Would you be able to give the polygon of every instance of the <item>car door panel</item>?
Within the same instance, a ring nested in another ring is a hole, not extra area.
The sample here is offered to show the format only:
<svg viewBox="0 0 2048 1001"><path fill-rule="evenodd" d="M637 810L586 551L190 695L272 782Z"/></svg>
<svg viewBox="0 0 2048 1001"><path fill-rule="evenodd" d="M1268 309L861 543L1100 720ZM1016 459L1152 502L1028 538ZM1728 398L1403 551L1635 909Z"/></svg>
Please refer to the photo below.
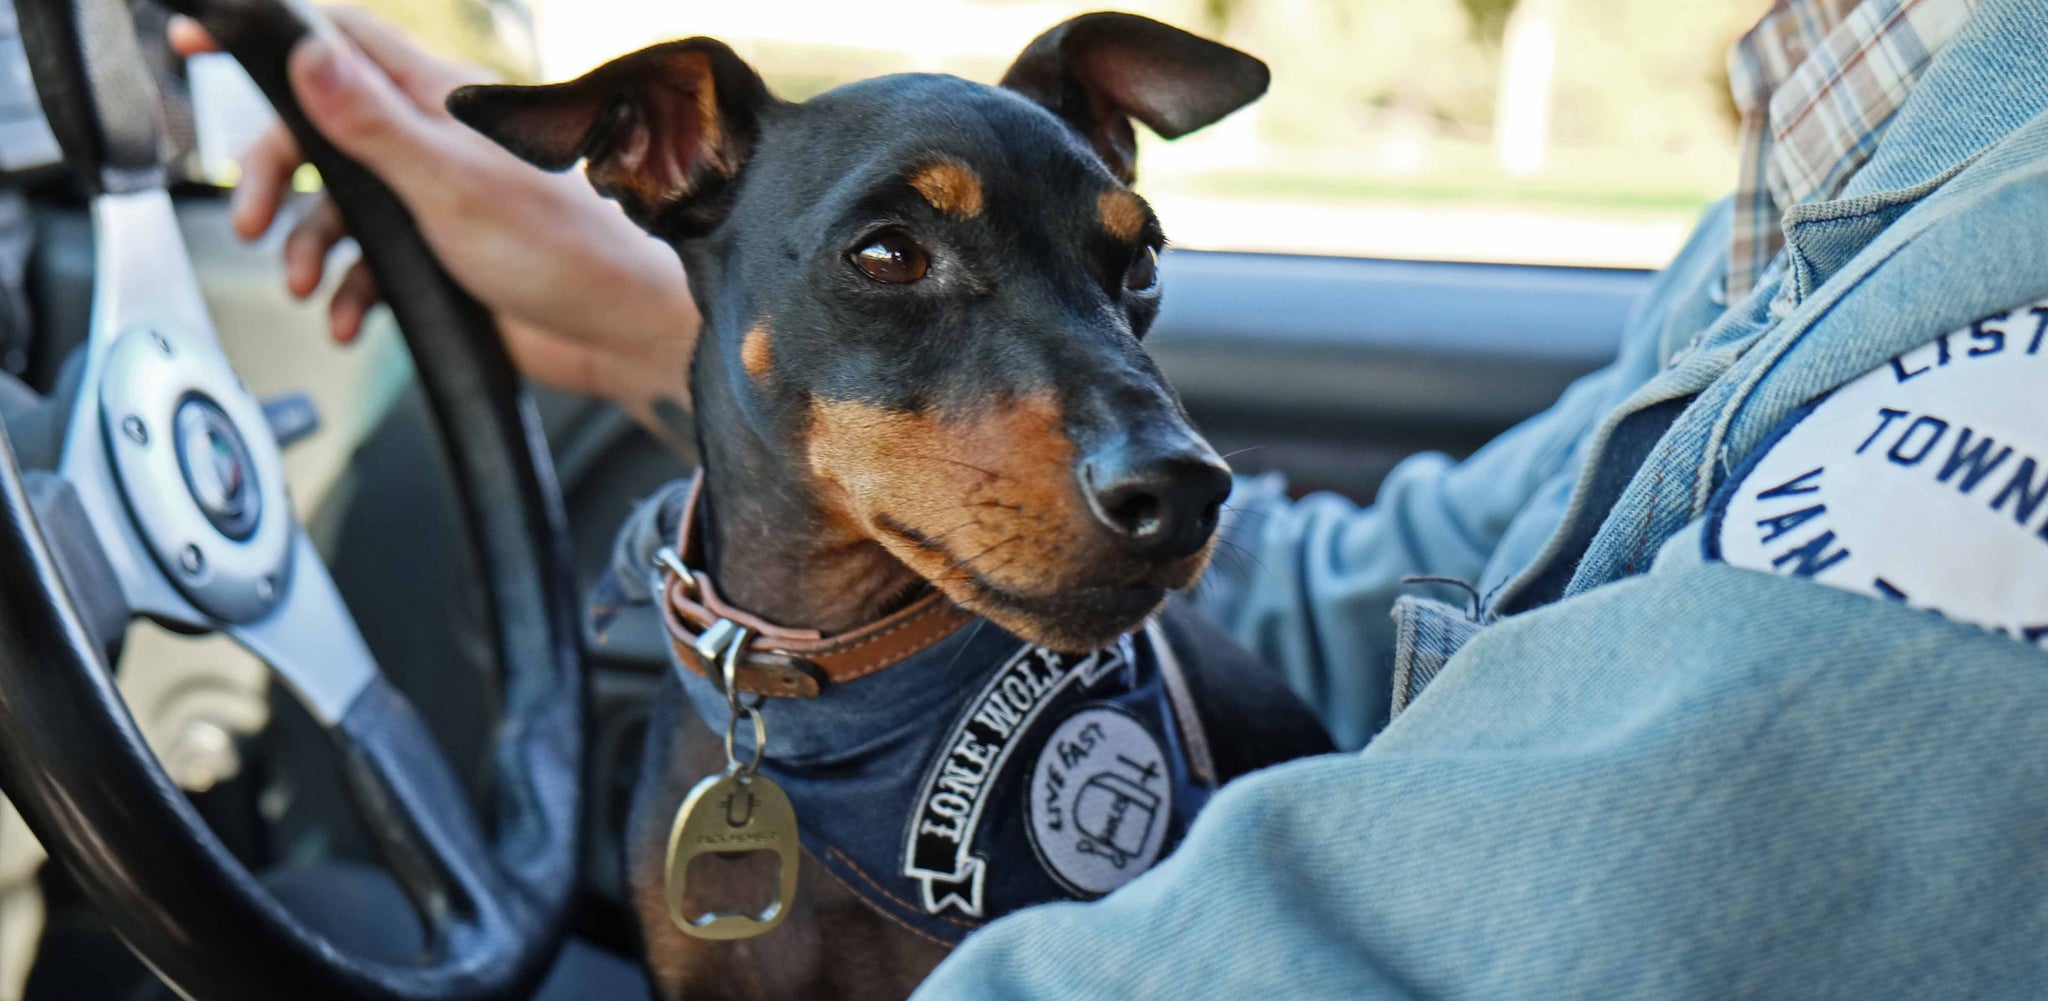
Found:
<svg viewBox="0 0 2048 1001"><path fill-rule="evenodd" d="M1166 303L1147 345L1200 425L1239 471L1280 470L1299 488L1326 487L1366 499L1392 464L1417 451L1469 452L1510 426L1548 406L1570 382L1613 358L1627 313L1649 279L1643 271L1180 251L1165 257Z"/></svg>

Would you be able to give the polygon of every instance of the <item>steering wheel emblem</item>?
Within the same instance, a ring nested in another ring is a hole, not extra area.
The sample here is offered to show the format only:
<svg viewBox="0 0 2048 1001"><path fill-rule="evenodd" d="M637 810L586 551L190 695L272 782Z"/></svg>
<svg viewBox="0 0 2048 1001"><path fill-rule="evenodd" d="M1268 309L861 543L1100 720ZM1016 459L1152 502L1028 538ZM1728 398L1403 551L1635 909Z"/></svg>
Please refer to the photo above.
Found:
<svg viewBox="0 0 2048 1001"><path fill-rule="evenodd" d="M212 400L196 395L182 402L175 418L178 459L188 489L210 523L226 537L243 542L253 534L261 512L261 499L255 483L253 462L240 435L230 418Z"/></svg>
<svg viewBox="0 0 2048 1001"><path fill-rule="evenodd" d="M132 327L114 338L105 355L99 387L105 443L140 541L154 554L167 582L202 612L228 623L254 622L269 614L280 597L279 582L288 579L294 528L280 458L261 411L207 331L159 322Z"/></svg>

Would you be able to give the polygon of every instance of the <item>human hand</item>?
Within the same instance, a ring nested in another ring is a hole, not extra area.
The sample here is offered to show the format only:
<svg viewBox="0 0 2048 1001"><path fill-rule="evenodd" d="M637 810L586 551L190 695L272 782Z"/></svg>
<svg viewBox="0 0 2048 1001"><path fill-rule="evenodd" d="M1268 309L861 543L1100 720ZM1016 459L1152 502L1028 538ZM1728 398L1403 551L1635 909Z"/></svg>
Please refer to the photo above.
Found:
<svg viewBox="0 0 2048 1001"><path fill-rule="evenodd" d="M339 32L310 35L289 57L289 79L309 121L337 148L379 176L407 206L431 248L456 281L493 313L514 363L536 381L617 402L673 446L687 400L686 371L701 321L673 251L641 230L578 176L540 172L449 116L443 102L456 86L489 80L486 70L430 56L388 24L361 9L335 8L324 11ZM275 123L246 151L232 205L233 226L244 239L254 239L273 227L303 154L282 123ZM334 201L325 193L288 233L283 250L287 287L296 298L310 297L320 286L330 251L348 234ZM358 259L340 278L329 304L330 327L337 341L352 341L380 294L366 264ZM181 17L170 25L171 44L182 56L216 49L214 42L197 23Z"/></svg>

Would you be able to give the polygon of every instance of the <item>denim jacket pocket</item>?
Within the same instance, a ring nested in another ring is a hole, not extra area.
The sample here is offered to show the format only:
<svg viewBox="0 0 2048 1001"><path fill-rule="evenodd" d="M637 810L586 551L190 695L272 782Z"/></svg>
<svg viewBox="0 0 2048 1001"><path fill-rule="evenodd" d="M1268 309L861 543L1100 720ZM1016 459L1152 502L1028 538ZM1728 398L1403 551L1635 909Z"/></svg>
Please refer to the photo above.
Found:
<svg viewBox="0 0 2048 1001"><path fill-rule="evenodd" d="M1392 611L1396 629L1390 719L1400 714L1437 675L1453 655L1484 628L1484 622L1474 618L1465 610L1434 599L1405 595L1396 599Z"/></svg>

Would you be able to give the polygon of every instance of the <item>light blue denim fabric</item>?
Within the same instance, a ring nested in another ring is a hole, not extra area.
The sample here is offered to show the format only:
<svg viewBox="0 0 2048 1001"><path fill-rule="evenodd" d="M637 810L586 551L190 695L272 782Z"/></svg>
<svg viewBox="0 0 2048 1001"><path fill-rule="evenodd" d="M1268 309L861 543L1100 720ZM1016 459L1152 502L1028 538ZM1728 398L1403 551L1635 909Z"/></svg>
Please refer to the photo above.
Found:
<svg viewBox="0 0 2048 1001"><path fill-rule="evenodd" d="M1396 600L1392 614L1395 624L1395 668L1390 699L1390 714L1398 716L1413 698L1421 693L1456 653L1484 627L1484 620L1478 617L1476 609L1463 609L1416 595L1404 595Z"/></svg>
<svg viewBox="0 0 2048 1001"><path fill-rule="evenodd" d="M1170 859L1101 902L1029 910L976 933L921 989L921 999L1186 999L1432 997L1740 998L2041 997L2048 992L2048 866L2041 859L2048 821L2048 664L2039 652L1997 635L1810 582L1709 565L1633 578L1486 629L1364 753L1317 758L1264 771L1224 788Z"/></svg>
<svg viewBox="0 0 2048 1001"><path fill-rule="evenodd" d="M1724 273L1731 214L1725 201L1708 214L1674 264L1655 279L1632 315L1618 360L1573 385L1554 407L1508 432L1459 464L1438 453L1414 456L1393 469L1368 509L1331 493L1290 501L1278 477L1241 478L1226 509L1222 531L1233 545L1222 548L1192 600L1261 658L1282 668L1292 685L1318 712L1339 748L1356 749L1387 723L1395 630L1389 614L1396 598L1412 589L1401 582L1413 574L1472 581L1488 598L1529 562L1557 527L1584 461L1590 429L1640 384L1655 375L1718 308L1711 302Z"/></svg>
<svg viewBox="0 0 2048 1001"><path fill-rule="evenodd" d="M1269 484L1248 486L1230 532L1252 554L1198 600L1289 675L1347 743L1366 748L1271 769L1225 788L1167 862L1101 901L1023 911L971 937L920 990L920 999L1504 997L2048 997L2048 654L2017 641L1878 599L1705 560L1698 522L1713 489L1795 407L1946 331L2048 293L2048 0L1989 0L1930 69L1842 199L1801 207L1787 223L1791 246L1762 288L1723 311L1713 307L1726 217L1713 215L1634 321L1618 363L1576 387L1558 406L1461 464L1425 457L1402 467L1370 510L1322 497L1289 504ZM1386 615L1409 573L1480 580L1495 617L1383 731L1395 633Z"/></svg>

